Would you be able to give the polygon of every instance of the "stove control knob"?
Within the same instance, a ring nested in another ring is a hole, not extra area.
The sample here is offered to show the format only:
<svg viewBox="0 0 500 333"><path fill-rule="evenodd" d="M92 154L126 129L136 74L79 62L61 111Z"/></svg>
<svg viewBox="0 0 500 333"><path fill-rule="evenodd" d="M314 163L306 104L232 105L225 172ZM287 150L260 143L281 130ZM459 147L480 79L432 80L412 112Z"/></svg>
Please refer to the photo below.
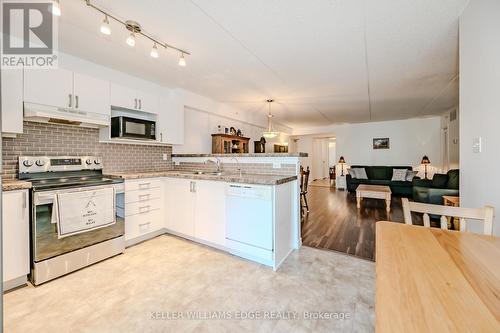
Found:
<svg viewBox="0 0 500 333"><path fill-rule="evenodd" d="M94 162L90 159L87 159L86 162L87 165L90 165Z"/></svg>
<svg viewBox="0 0 500 333"><path fill-rule="evenodd" d="M23 160L23 164L25 167L29 167L33 166L33 161L29 160L25 160L24 162Z"/></svg>
<svg viewBox="0 0 500 333"><path fill-rule="evenodd" d="M40 167L45 165L45 161L41 160L37 160L35 163L36 165Z"/></svg>
<svg viewBox="0 0 500 333"><path fill-rule="evenodd" d="M96 165L100 165L101 164L101 160L99 159L95 159L94 162Z"/></svg>

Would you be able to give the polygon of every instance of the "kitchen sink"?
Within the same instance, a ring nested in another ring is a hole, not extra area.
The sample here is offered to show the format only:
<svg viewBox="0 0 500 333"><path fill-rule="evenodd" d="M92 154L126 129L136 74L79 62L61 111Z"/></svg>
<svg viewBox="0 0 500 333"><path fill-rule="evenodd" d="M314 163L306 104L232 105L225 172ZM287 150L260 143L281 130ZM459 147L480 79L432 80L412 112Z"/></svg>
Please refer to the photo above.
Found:
<svg viewBox="0 0 500 333"><path fill-rule="evenodd" d="M219 172L215 171L181 171L180 173L192 174L197 175L207 175L222 176L224 173L220 171Z"/></svg>

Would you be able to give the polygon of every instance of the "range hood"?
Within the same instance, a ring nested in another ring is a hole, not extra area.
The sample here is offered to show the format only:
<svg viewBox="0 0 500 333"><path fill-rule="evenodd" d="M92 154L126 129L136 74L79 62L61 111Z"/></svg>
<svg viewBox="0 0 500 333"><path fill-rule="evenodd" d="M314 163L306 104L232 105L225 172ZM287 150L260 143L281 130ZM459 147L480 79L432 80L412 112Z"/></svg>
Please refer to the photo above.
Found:
<svg viewBox="0 0 500 333"><path fill-rule="evenodd" d="M30 121L61 124L72 125L84 127L98 128L110 126L110 116L102 114L70 109L61 108L39 104L33 103L24 103L24 120Z"/></svg>

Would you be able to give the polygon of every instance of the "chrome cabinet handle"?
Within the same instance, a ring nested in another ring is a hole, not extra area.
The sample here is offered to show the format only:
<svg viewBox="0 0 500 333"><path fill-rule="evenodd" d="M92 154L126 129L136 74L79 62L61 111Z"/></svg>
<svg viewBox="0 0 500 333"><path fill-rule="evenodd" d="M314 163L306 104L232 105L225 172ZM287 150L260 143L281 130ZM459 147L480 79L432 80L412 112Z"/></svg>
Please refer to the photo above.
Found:
<svg viewBox="0 0 500 333"><path fill-rule="evenodd" d="M141 227L151 224L151 222L145 222L147 223L143 223L139 224L139 227Z"/></svg>
<svg viewBox="0 0 500 333"><path fill-rule="evenodd" d="M135 104L134 108L137 109L138 101L136 97L134 100Z"/></svg>
<svg viewBox="0 0 500 333"><path fill-rule="evenodd" d="M138 196L140 201L144 201L150 198L150 194L142 194L144 195L140 195Z"/></svg>
<svg viewBox="0 0 500 333"><path fill-rule="evenodd" d="M150 205L146 205L148 206L143 206L138 208L139 212L142 213L146 213L150 211Z"/></svg>
<svg viewBox="0 0 500 333"><path fill-rule="evenodd" d="M77 95L75 95L75 108L78 108L79 106L79 96Z"/></svg>
<svg viewBox="0 0 500 333"><path fill-rule="evenodd" d="M72 94L70 94L68 95L69 99L68 107L72 107Z"/></svg>
<svg viewBox="0 0 500 333"><path fill-rule="evenodd" d="M139 101L139 109L142 109L142 100L141 99L137 100Z"/></svg>
<svg viewBox="0 0 500 333"><path fill-rule="evenodd" d="M194 192L192 193L196 192L196 182L190 182L190 192Z"/></svg>
<svg viewBox="0 0 500 333"><path fill-rule="evenodd" d="M149 182L147 183L143 183L139 184L139 187L140 189L149 188L150 184Z"/></svg>

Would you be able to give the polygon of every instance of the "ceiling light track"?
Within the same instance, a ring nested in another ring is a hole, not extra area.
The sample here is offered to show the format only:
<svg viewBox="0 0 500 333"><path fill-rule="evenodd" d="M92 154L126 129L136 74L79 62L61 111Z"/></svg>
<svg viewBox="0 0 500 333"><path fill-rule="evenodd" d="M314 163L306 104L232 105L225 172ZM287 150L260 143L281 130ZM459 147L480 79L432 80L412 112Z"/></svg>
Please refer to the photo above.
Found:
<svg viewBox="0 0 500 333"><path fill-rule="evenodd" d="M155 38L143 31L139 23L130 20L124 21L113 15L103 9L96 6L89 0L84 0L87 6L92 8L97 11L103 14L105 17L103 24L106 27L101 26L101 32L108 35L112 32L109 27L109 18L121 24L128 30L131 32L129 37L127 39L127 44L131 46L135 46L135 36L139 35L153 42L153 49L151 55L152 57L157 58L158 56L157 48L162 47L165 49L172 49L180 52L179 65L184 67L186 63L185 58L186 55L191 55L191 53L187 51L174 46L167 43L159 40Z"/></svg>

